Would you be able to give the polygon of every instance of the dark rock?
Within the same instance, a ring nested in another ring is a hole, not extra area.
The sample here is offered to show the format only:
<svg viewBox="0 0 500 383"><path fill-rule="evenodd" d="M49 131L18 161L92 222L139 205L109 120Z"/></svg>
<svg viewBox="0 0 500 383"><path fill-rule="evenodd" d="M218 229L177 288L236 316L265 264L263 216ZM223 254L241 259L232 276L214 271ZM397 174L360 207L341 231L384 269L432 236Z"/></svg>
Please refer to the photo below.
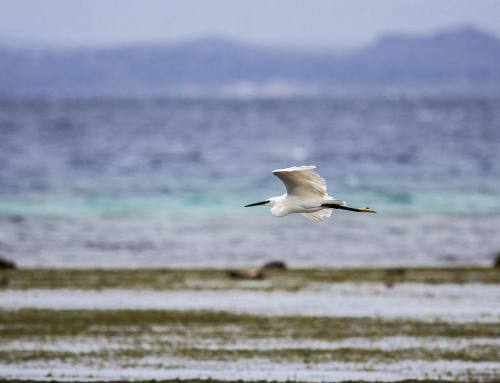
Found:
<svg viewBox="0 0 500 383"><path fill-rule="evenodd" d="M500 252L498 252L495 257L494 260L493 267L496 268L500 268Z"/></svg>
<svg viewBox="0 0 500 383"><path fill-rule="evenodd" d="M228 271L228 276L232 279L262 279L264 278L264 274L262 270L263 269L251 268L250 269L232 270Z"/></svg>
<svg viewBox="0 0 500 383"><path fill-rule="evenodd" d="M265 263L262 268L262 270L286 270L287 268L287 266L285 262L281 261L271 261L266 263Z"/></svg>
<svg viewBox="0 0 500 383"><path fill-rule="evenodd" d="M15 269L16 267L15 263L14 262L4 258L0 257L0 269Z"/></svg>

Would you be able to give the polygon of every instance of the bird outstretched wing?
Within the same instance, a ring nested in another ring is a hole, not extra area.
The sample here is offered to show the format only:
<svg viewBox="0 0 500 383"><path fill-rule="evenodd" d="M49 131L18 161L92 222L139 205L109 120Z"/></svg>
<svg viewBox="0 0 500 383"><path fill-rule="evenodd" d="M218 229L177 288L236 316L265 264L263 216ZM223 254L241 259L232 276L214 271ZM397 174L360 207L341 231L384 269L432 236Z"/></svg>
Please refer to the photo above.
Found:
<svg viewBox="0 0 500 383"><path fill-rule="evenodd" d="M316 166L295 166L287 168L274 170L273 174L279 178L285 185L288 195L295 196L327 196L327 186L325 180L314 170Z"/></svg>

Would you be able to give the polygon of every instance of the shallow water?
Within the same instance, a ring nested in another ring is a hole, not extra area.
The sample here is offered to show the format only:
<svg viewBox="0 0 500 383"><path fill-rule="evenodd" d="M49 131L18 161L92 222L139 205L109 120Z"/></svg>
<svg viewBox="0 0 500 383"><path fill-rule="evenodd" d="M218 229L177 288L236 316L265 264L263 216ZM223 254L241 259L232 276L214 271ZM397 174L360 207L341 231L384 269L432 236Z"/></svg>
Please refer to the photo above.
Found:
<svg viewBox="0 0 500 383"><path fill-rule="evenodd" d="M338 382L352 380L385 382L407 379L433 377L437 379L453 379L466 382L471 375L478 381L490 382L499 377L497 372L498 362L430 361L411 361L373 365L358 363L347 363L341 362L317 364L283 362L279 363L260 360L221 362L185 361L171 361L172 365L161 368L151 368L150 364L165 363L165 358L148 360L143 366L136 367L106 366L94 367L86 365L65 364L61 362L43 363L44 364L23 363L19 366L0 365L0 372L5 378L47 380L57 379L70 381L79 380L91 381L96 380L114 380L118 379L133 380L200 379L258 381L297 381L320 382Z"/></svg>
<svg viewBox="0 0 500 383"><path fill-rule="evenodd" d="M382 284L367 284L339 283L323 288L293 292L277 291L266 292L262 291L223 290L211 291L146 291L115 289L96 291L59 289L45 290L12 290L0 291L0 310L11 310L29 308L63 310L69 309L106 310L128 309L143 310L153 309L160 310L208 310L265 315L294 315L317 316L352 317L412 318L429 321L439 320L446 322L498 322L500 318L500 291L497 285L474 284L452 285L443 284L433 285L412 283L398 284L389 289Z"/></svg>
<svg viewBox="0 0 500 383"><path fill-rule="evenodd" d="M266 208L253 216L196 216L180 218L156 217L98 217L85 215L80 217L60 217L32 216L21 219L0 218L0 251L26 267L166 267L231 267L257 265L280 258L293 267L350 266L382 265L391 266L470 264L489 265L500 246L500 237L496 235L500 226L500 214L474 217L427 214L403 215L362 215L336 214L328 222L317 224L307 221L303 216L291 216L281 219L270 216Z"/></svg>

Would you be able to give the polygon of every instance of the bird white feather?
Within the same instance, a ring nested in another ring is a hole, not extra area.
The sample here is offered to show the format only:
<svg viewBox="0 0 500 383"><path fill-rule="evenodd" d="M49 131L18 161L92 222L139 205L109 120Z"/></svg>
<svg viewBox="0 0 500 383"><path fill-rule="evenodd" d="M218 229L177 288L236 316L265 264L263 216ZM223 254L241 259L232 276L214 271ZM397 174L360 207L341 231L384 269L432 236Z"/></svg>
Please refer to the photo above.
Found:
<svg viewBox="0 0 500 383"><path fill-rule="evenodd" d="M320 222L329 217L332 215L332 209L324 209L316 212L308 213L302 213L304 216L311 220L316 222Z"/></svg>

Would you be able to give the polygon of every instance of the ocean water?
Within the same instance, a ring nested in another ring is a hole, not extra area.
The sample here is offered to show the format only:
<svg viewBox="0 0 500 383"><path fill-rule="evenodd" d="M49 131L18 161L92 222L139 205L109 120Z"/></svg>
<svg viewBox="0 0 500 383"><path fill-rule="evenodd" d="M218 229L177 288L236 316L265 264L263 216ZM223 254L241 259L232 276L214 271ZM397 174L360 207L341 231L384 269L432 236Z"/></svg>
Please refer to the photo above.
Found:
<svg viewBox="0 0 500 383"><path fill-rule="evenodd" d="M294 266L488 264L500 249L500 99L473 98L415 97L401 98L369 97L355 98L272 100L59 100L0 100L0 255L15 260L20 266L71 267L233 267L280 259ZM314 164L327 181L330 194L348 201L350 206L370 206L379 212L376 216L339 211L322 224L316 224L299 215L273 218L266 207L242 208L246 204L284 193L282 183L270 173L273 169L305 164Z"/></svg>

